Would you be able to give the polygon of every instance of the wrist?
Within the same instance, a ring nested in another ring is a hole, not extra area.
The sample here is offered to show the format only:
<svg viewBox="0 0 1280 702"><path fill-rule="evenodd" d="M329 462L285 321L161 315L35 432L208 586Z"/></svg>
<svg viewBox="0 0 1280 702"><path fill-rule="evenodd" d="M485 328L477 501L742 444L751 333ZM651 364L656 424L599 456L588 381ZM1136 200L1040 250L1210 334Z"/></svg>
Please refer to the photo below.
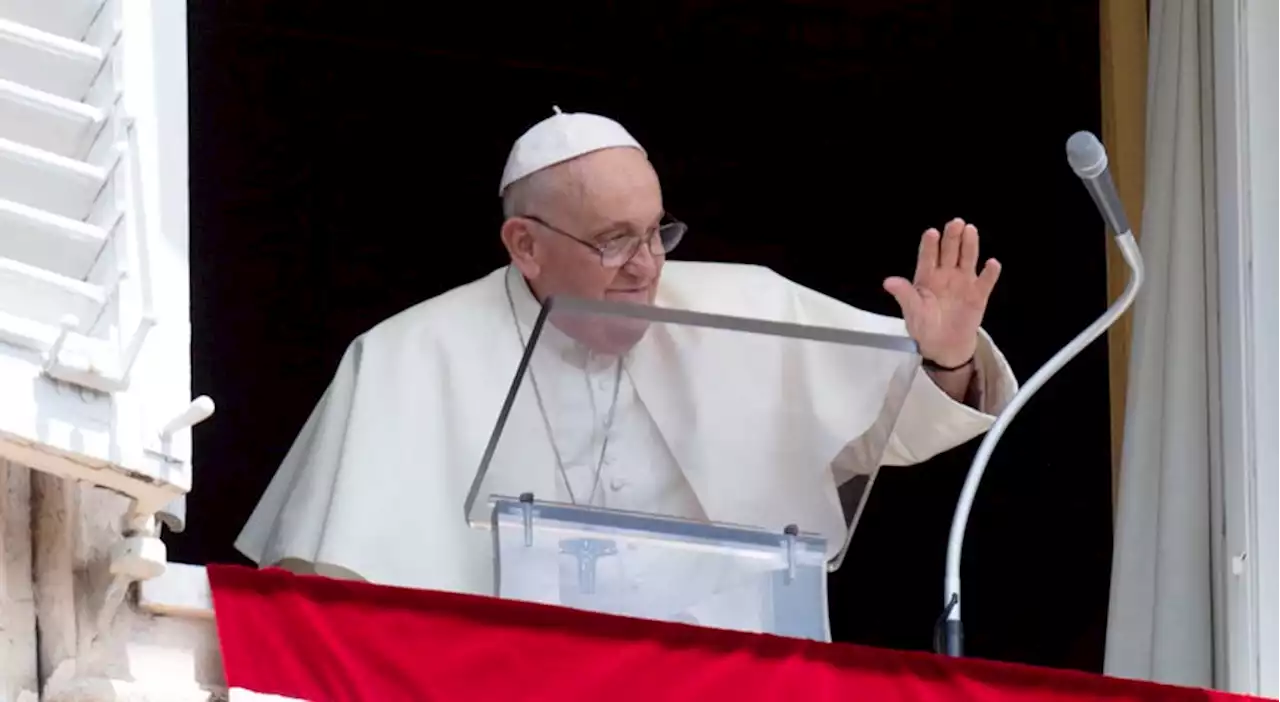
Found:
<svg viewBox="0 0 1280 702"><path fill-rule="evenodd" d="M923 357L921 365L925 370L937 372L950 373L962 371L973 367L976 355L970 355L966 360L959 362L951 362L934 360L928 357Z"/></svg>

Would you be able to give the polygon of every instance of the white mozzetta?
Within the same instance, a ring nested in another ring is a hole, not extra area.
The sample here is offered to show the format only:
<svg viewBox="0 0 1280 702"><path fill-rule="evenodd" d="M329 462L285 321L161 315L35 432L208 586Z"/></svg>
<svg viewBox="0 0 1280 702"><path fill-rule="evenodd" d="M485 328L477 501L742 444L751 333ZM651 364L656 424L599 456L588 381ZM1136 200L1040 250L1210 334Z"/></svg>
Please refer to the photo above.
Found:
<svg viewBox="0 0 1280 702"><path fill-rule="evenodd" d="M88 150L92 139L105 116L101 109L7 80L0 80L0 133L12 140L65 157L81 159Z"/></svg>
<svg viewBox="0 0 1280 702"><path fill-rule="evenodd" d="M104 7L104 0L0 0L0 17L52 34L78 40L84 37L92 21Z"/></svg>

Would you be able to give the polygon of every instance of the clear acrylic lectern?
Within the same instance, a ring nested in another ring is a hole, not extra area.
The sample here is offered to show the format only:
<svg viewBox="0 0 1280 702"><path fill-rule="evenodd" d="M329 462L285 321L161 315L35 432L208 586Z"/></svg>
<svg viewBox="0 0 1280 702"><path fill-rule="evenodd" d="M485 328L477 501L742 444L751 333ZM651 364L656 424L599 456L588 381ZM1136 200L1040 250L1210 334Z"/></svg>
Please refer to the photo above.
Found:
<svg viewBox="0 0 1280 702"><path fill-rule="evenodd" d="M919 366L915 344L887 319L868 315L867 325L880 331L857 331L733 317L616 302L557 298L547 301L532 326L513 325L512 343L524 343L524 352L464 507L471 526L492 531L496 596L622 615L829 641L825 575L839 566Z"/></svg>

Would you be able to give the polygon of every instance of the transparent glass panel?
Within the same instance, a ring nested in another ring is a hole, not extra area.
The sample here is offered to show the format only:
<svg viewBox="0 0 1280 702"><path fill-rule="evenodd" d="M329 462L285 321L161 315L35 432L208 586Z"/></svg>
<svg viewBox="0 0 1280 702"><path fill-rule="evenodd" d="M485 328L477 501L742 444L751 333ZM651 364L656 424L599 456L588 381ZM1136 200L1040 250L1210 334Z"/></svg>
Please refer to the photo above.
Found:
<svg viewBox="0 0 1280 702"><path fill-rule="evenodd" d="M498 597L565 606L611 614L829 641L826 599L826 542L820 537L802 534L790 535L606 510L498 500L494 513L494 546L498 564L496 590Z"/></svg>
<svg viewBox="0 0 1280 702"><path fill-rule="evenodd" d="M920 363L908 337L721 316L622 303L561 298L548 301L527 334L526 348L464 507L472 526L495 530L496 595L635 616L811 637L825 628L825 578L806 574L814 555L826 571L837 567ZM796 537L807 559L797 566ZM584 558L593 564L583 576Z"/></svg>

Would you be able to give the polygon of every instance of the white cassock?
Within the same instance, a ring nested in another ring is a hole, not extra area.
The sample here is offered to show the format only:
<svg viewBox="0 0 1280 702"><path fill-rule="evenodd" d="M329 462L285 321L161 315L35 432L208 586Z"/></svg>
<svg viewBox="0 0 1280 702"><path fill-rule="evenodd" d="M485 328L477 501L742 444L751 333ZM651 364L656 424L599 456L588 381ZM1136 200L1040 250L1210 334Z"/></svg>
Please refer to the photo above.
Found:
<svg viewBox="0 0 1280 702"><path fill-rule="evenodd" d="M492 535L469 526L462 508L540 307L515 269L508 267L397 314L356 339L235 544L239 550L262 566L303 562L321 574L360 577L381 584L493 595ZM547 324L531 365L538 392L520 392L501 440L539 473L517 487L566 501L781 530L787 523L825 535L837 549L847 529L837 492L838 483L879 466L857 464L857 451L846 450L876 417L894 369L869 354L866 367L823 362L821 352L775 365L777 373L752 372L748 387L736 394L733 355L699 353L689 334L654 325L619 366L615 359L595 357ZM864 312L756 266L668 261L663 269L656 306L885 334L905 334L903 320ZM975 360L977 410L949 398L922 370L915 375L879 465L908 465L926 460L983 433L1016 390L1016 380L1002 355L982 332ZM735 424L745 401L755 406L800 406L807 412L804 431L787 422ZM722 601L717 611L697 611L691 615L705 625L751 629L753 624L732 621ZM816 457L797 468L796 455Z"/></svg>

